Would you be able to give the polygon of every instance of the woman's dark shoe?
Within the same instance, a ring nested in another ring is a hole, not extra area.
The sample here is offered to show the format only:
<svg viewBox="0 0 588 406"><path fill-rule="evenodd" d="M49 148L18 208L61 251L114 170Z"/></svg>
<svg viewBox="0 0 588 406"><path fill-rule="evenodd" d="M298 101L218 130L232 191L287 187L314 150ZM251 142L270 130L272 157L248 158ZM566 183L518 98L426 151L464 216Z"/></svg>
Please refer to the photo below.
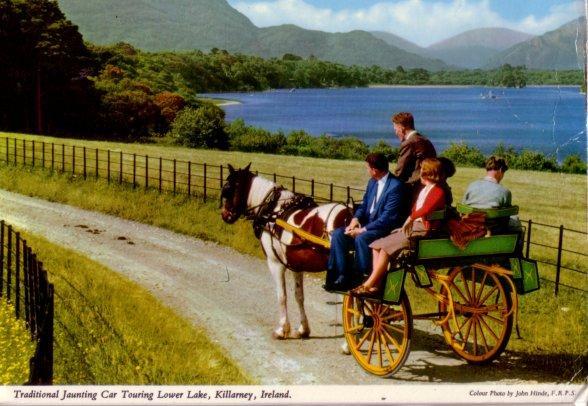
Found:
<svg viewBox="0 0 588 406"><path fill-rule="evenodd" d="M333 292L342 291L340 292L348 291L351 287L347 282L343 281L338 281L331 283L327 282L322 286L324 290L331 292Z"/></svg>
<svg viewBox="0 0 588 406"><path fill-rule="evenodd" d="M382 293L380 289L376 287L368 287L362 284L355 288L350 291L350 295L357 297L366 298L381 298Z"/></svg>

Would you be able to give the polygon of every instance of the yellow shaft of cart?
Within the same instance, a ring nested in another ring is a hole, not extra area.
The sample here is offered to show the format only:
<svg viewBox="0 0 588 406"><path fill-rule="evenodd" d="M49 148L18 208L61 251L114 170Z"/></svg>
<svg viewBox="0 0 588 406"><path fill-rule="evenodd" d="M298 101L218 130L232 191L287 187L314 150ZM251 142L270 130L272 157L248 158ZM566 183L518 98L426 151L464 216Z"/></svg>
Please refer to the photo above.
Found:
<svg viewBox="0 0 588 406"><path fill-rule="evenodd" d="M327 249L330 249L330 241L319 237L292 225L281 219L276 219L276 225L298 236L303 239L318 245L322 246Z"/></svg>

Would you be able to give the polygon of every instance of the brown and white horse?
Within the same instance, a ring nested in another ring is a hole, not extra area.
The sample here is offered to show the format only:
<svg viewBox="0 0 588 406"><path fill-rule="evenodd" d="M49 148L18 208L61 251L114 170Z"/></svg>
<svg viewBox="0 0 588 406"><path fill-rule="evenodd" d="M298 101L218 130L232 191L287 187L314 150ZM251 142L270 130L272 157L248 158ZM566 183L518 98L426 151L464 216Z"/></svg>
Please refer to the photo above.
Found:
<svg viewBox="0 0 588 406"><path fill-rule="evenodd" d="M267 264L276 285L280 317L278 326L273 333L273 338L284 339L290 335L290 323L288 318L285 273L286 269L293 271L295 282L295 297L300 311L300 326L291 336L297 338L307 338L311 334L304 306L303 272L318 272L326 270L329 252L324 247L311 243L276 225L276 218L280 218L290 224L319 237L328 238L333 230L349 223L352 214L344 204L332 203L317 206L312 200L279 187L274 183L252 173L249 166L236 170L229 164L230 172L221 194L224 202L222 217L225 222L231 224L237 221L239 217L244 216L253 221L254 229L267 259Z"/></svg>

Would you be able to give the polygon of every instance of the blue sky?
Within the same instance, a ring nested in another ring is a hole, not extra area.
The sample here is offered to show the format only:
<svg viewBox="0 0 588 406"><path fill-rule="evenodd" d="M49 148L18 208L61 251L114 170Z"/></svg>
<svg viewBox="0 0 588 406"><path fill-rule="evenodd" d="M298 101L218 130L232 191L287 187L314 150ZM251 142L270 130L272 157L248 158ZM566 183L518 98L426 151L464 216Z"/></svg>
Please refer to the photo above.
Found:
<svg viewBox="0 0 588 406"><path fill-rule="evenodd" d="M387 31L401 36L422 46L426 46L470 29L486 27L504 27L538 35L554 29L585 13L584 1L580 0L229 0L229 3L251 19L255 25L262 27L290 23L306 28L334 32L343 32L355 29Z"/></svg>

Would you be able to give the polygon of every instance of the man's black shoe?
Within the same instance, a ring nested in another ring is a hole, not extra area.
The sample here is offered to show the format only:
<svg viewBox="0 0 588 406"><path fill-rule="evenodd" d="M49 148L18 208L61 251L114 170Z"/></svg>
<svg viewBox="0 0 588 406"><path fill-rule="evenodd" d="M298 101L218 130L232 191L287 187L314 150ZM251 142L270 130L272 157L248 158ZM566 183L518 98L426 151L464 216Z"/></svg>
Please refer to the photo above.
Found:
<svg viewBox="0 0 588 406"><path fill-rule="evenodd" d="M349 283L343 282L336 282L332 283L326 283L323 285L323 289L330 292L335 291L348 291L351 287Z"/></svg>

